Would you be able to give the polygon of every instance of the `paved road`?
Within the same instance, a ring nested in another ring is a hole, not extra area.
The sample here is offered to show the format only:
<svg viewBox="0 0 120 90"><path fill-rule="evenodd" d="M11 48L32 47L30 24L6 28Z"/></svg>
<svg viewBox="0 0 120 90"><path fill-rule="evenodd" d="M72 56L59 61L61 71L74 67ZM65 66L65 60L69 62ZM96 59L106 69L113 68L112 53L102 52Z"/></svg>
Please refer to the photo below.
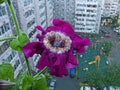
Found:
<svg viewBox="0 0 120 90"><path fill-rule="evenodd" d="M104 27L107 31L108 29L111 35L111 37L109 38L105 38L105 40L112 42L113 46L112 51L110 53L110 58L109 56L110 60L115 61L116 61L120 62L120 35L118 35L109 27Z"/></svg>
<svg viewBox="0 0 120 90"><path fill-rule="evenodd" d="M69 77L65 77L59 78L57 76L56 81L56 83L55 90L79 90L79 81L75 79L77 78L71 78L68 76Z"/></svg>

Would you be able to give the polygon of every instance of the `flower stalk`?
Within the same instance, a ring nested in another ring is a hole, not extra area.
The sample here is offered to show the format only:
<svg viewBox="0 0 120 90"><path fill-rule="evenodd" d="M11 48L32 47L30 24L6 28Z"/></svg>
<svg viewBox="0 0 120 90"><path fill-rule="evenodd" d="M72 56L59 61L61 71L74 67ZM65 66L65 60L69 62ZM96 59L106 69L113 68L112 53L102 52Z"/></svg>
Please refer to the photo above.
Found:
<svg viewBox="0 0 120 90"><path fill-rule="evenodd" d="M24 56L26 63L28 70L29 75L31 75L32 77L32 72L31 71L29 62L26 56L24 54Z"/></svg>
<svg viewBox="0 0 120 90"><path fill-rule="evenodd" d="M9 7L14 21L16 28L16 30L19 36L21 33L20 29L16 15L14 11L14 8L10 0L4 0L7 1Z"/></svg>
<svg viewBox="0 0 120 90"><path fill-rule="evenodd" d="M13 37L9 37L0 39L0 43L2 41L8 40L12 40L17 38L14 36Z"/></svg>
<svg viewBox="0 0 120 90"><path fill-rule="evenodd" d="M21 35L22 35L22 31L20 29L19 25L15 12L14 8L10 0L4 0L7 2L11 12L14 22L14 23L16 27L16 29L18 36ZM24 55L27 66L29 75L33 75L32 74L30 67L29 62L26 56ZM14 38L5 38L7 39L3 39L3 40L16 39Z"/></svg>

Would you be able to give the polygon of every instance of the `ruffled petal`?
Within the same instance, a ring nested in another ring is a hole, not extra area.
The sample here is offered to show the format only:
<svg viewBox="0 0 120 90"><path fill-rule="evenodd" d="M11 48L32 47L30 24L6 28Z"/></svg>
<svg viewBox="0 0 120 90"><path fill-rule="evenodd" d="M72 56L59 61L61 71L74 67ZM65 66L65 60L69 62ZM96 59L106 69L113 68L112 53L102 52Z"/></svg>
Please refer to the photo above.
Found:
<svg viewBox="0 0 120 90"><path fill-rule="evenodd" d="M77 66L78 64L78 62L72 51L70 51L70 53L68 57L68 60L66 66L68 68L73 68Z"/></svg>
<svg viewBox="0 0 120 90"><path fill-rule="evenodd" d="M38 61L37 68L41 70L46 66L50 67L51 64L49 62L49 57L47 52L45 50L41 56L40 60Z"/></svg>
<svg viewBox="0 0 120 90"><path fill-rule="evenodd" d="M47 33L45 31L41 26L38 25L34 28L36 28L42 32L42 34L43 34Z"/></svg>
<svg viewBox="0 0 120 90"><path fill-rule="evenodd" d="M85 46L89 46L90 44L90 40L87 38L82 39L82 38L77 37L76 39L75 37L72 43L72 48L78 52L79 53L84 53L85 51Z"/></svg>
<svg viewBox="0 0 120 90"><path fill-rule="evenodd" d="M57 59L54 64L52 68L51 69L51 74L54 75L58 77L67 76L68 74L68 72L66 66L66 56L64 55L59 55L58 54Z"/></svg>
<svg viewBox="0 0 120 90"><path fill-rule="evenodd" d="M39 41L42 41L44 37L43 35L38 34L37 33L36 38L38 38Z"/></svg>
<svg viewBox="0 0 120 90"><path fill-rule="evenodd" d="M56 19L53 20L53 25L60 28L60 31L65 33L66 35L71 36L73 35L74 31L74 30L71 25L67 22L62 20Z"/></svg>
<svg viewBox="0 0 120 90"><path fill-rule="evenodd" d="M42 43L40 42L31 42L27 44L23 47L24 55L25 53L26 57L31 57L35 54L41 54L43 52L44 48L42 47Z"/></svg>

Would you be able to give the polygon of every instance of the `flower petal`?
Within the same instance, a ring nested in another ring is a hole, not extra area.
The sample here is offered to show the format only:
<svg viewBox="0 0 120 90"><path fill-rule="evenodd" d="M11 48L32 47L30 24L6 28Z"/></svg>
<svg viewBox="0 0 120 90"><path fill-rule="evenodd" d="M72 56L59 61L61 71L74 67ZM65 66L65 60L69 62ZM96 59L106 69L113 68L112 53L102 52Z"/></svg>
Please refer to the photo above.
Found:
<svg viewBox="0 0 120 90"><path fill-rule="evenodd" d="M39 61L38 60L37 68L41 70L46 66L50 67L49 66L50 63L49 62L48 55L41 55L41 57Z"/></svg>
<svg viewBox="0 0 120 90"><path fill-rule="evenodd" d="M31 42L27 44L23 47L24 55L25 53L26 57L31 57L36 53L37 54L41 54L43 52L44 48L42 47L42 43L40 42Z"/></svg>
<svg viewBox="0 0 120 90"><path fill-rule="evenodd" d="M68 74L68 72L66 66L66 57L68 56L64 55L61 54L57 56L57 58L56 62L55 62L53 67L51 69L51 74L57 76L58 77L67 76Z"/></svg>
<svg viewBox="0 0 120 90"><path fill-rule="evenodd" d="M53 25L60 28L59 30L62 32L64 32L66 35L71 36L73 35L74 31L74 30L71 25L67 22L62 20L56 19L53 20Z"/></svg>
<svg viewBox="0 0 120 90"><path fill-rule="evenodd" d="M68 57L68 60L66 66L68 68L73 68L77 66L78 64L78 62L72 51L70 51L70 53Z"/></svg>
<svg viewBox="0 0 120 90"><path fill-rule="evenodd" d="M40 26L39 25L35 27L43 33L41 34L45 34L45 30Z"/></svg>
<svg viewBox="0 0 120 90"><path fill-rule="evenodd" d="M77 52L81 53L84 53L85 51L85 46L89 46L90 44L90 40L87 38L83 39L81 38L78 37L74 38L74 39L72 43L72 44L73 50L74 48Z"/></svg>

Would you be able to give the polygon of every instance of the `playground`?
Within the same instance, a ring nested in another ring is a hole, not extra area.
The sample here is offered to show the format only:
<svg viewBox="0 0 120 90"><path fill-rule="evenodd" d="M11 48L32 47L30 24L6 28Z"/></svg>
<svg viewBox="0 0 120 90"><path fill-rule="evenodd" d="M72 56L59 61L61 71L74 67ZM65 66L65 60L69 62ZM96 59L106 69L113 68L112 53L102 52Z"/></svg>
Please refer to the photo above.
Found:
<svg viewBox="0 0 120 90"><path fill-rule="evenodd" d="M104 52L103 45L101 42L93 41L91 39L91 44L90 46L86 48L86 52L83 54L76 54L77 59L78 57L79 66L76 68L71 69L70 72L71 77L77 76L75 77L81 81L79 82L83 82L87 79L86 78L87 73L92 71L96 69L96 68L102 70L100 71L104 71L108 64L109 64L108 61L107 57Z"/></svg>

